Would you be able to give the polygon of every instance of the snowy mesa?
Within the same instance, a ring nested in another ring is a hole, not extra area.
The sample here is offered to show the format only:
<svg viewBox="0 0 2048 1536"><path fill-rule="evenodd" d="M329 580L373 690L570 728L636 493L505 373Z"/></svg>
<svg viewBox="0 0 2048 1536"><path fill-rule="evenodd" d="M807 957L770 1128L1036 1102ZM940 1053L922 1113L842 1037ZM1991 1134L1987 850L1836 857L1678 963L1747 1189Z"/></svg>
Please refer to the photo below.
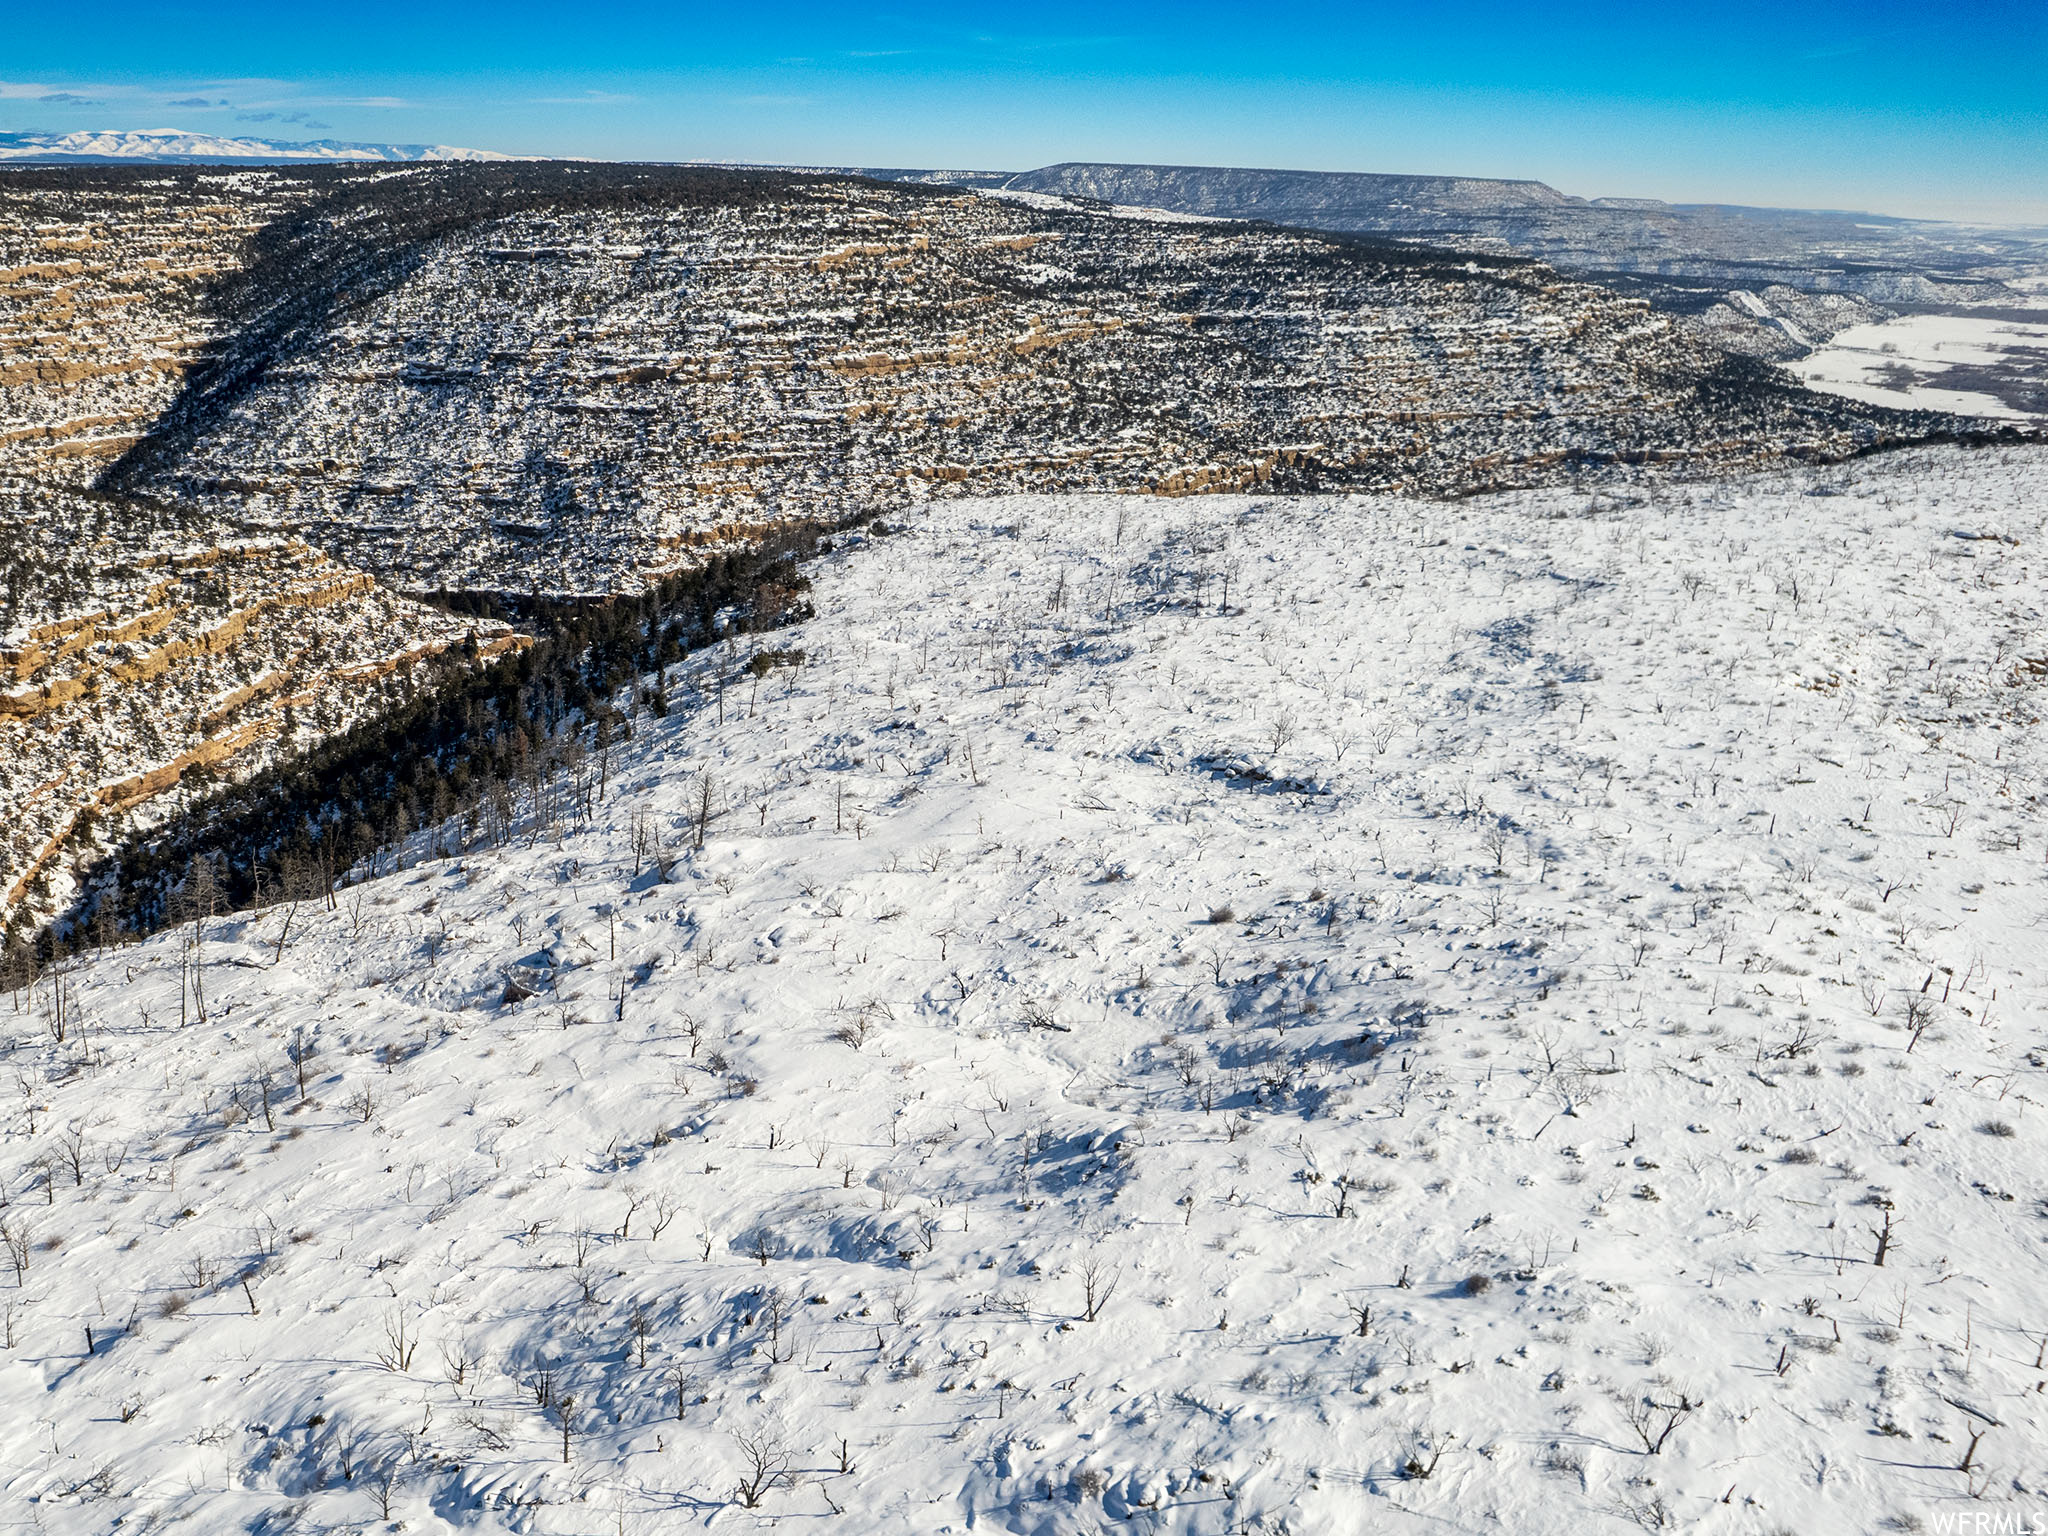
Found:
<svg viewBox="0 0 2048 1536"><path fill-rule="evenodd" d="M816 619L693 655L686 701L585 774L520 800L508 825L434 830L334 901L198 921L48 976L0 1009L12 1098L0 1161L0 1501L24 1530L649 1532L696 1528L1083 1533L1922 1529L1974 1497L2010 1514L2048 1507L2043 1375L2041 690L2048 463L2038 451L1929 450L1754 480L1471 499L1018 497L933 504L814 561Z"/></svg>

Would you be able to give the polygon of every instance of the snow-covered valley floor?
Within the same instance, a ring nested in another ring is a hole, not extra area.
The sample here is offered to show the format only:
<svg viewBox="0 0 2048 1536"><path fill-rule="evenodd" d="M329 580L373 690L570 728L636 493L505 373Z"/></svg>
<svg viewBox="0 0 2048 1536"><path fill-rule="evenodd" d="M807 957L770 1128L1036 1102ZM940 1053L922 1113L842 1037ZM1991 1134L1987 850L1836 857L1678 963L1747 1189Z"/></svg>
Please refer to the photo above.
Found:
<svg viewBox="0 0 2048 1536"><path fill-rule="evenodd" d="M0 1002L6 1252L0 1255L0 1530L652 1532L700 1528L877 1532L1936 1531L1955 1510L2048 1515L2043 1075L2048 843L2039 712L2048 683L2048 455L1937 450L1747 482L1465 501L1079 498L954 502L816 561L816 620L691 658L697 696L614 753L594 812L342 890L333 909L233 917L159 936Z"/></svg>
<svg viewBox="0 0 2048 1536"><path fill-rule="evenodd" d="M2009 311L1998 317L1916 314L1846 328L1790 367L1808 388L1852 399L2024 422L2042 417L2040 384L2048 361L2048 324L2016 318ZM2048 322L2048 308L2042 309L2041 322Z"/></svg>

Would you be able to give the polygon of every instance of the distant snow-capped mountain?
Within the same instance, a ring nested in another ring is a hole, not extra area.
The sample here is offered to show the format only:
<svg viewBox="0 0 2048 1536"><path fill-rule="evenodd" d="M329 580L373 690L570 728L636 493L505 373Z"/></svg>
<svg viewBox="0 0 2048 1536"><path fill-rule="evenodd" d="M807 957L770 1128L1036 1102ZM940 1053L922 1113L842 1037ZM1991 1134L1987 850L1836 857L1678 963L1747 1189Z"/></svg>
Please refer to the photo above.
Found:
<svg viewBox="0 0 2048 1536"><path fill-rule="evenodd" d="M408 162L427 161L499 161L519 158L493 151L440 145L376 144L326 140L296 141L228 137L173 129L84 131L62 134L25 132L0 133L0 161L73 162L147 162L170 163L346 161Z"/></svg>

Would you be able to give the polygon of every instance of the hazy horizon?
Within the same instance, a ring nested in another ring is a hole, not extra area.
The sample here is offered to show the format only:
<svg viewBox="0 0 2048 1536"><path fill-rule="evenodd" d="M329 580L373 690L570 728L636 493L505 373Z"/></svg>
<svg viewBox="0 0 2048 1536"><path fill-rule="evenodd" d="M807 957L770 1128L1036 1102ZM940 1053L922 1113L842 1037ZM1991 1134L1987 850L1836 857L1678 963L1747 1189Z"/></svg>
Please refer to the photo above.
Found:
<svg viewBox="0 0 2048 1536"><path fill-rule="evenodd" d="M734 158L635 156L614 157L534 154L515 157L527 161L557 159L607 163L774 169L797 172L846 170L1023 173L1063 164L1133 165L1162 169L1222 169L1284 174L1384 175L1534 183L1583 201L1631 199L1674 207L1739 207L1940 222L2020 230L2048 228L2048 209L2037 219L1998 219L1936 214L1901 214L1892 209L1701 199L1659 199L1646 194L1626 192L1587 192L1529 176L1511 176L1472 171L1451 172L1403 167L1260 165L1217 162L1119 161L1097 158L1045 162L1041 165L980 165L932 162L892 164ZM489 144L452 144L391 138L361 140L322 135L318 138L296 138L281 134L165 125L147 127L101 127L90 129L5 129L5 133L62 135L80 133L173 134L296 146L361 143L494 151ZM372 162L268 161L252 155L247 164L376 163ZM69 159L0 161L0 165L80 163ZM243 163L224 158L214 164Z"/></svg>
<svg viewBox="0 0 2048 1536"><path fill-rule="evenodd" d="M372 0L339 25L322 12L284 14L243 0L114 1L89 34L52 11L18 17L0 61L0 131L181 129L232 136L455 144L516 154L600 159L1016 169L1076 161L1433 174L1541 181L1578 196L1846 210L2006 224L2048 224L2048 14L2007 0L1978 0L1937 17L1900 0L1773 9L1749 0L1683 19L1599 3L1541 15L1495 2L1436 17L1385 6L1308 5L1259 26L1217 4L1014 7L968 19L926 2L852 16L812 2L733 10L629 4L572 12L521 1L492 9Z"/></svg>

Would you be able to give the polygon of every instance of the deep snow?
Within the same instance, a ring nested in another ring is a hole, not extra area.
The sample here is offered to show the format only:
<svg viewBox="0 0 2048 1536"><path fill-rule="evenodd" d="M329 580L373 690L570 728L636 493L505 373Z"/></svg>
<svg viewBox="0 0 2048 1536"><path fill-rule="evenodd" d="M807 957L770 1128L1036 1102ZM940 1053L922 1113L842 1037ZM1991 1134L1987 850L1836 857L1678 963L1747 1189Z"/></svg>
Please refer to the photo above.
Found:
<svg viewBox="0 0 2048 1536"><path fill-rule="evenodd" d="M2008 1515L2048 1510L2042 1398L2043 696L2043 455L1941 450L1742 482L1470 500L1030 498L940 504L818 561L815 621L695 656L693 697L614 756L596 813L382 876L311 907L205 923L192 993L192 926L77 967L0 1011L7 1077L4 1222L26 1271L0 1266L0 1524L9 1529L370 1530L438 1530L1237 1531L1929 1530L1975 1495ZM746 1442L790 1459L745 1509ZM751 676L756 650L804 655Z"/></svg>

